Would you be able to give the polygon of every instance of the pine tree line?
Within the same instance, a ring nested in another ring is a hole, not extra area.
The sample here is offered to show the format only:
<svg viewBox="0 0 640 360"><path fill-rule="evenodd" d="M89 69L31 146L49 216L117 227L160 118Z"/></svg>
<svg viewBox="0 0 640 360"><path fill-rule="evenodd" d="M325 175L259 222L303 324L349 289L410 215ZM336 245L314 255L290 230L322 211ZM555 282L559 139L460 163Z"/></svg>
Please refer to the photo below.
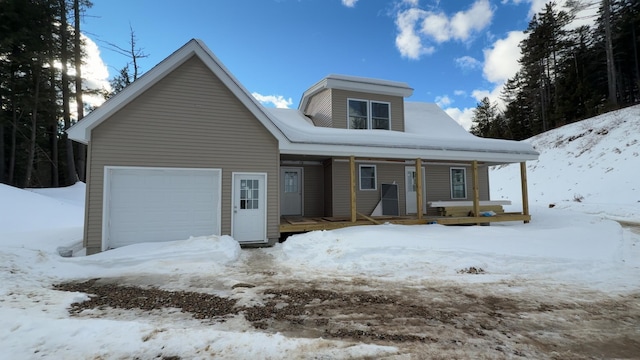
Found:
<svg viewBox="0 0 640 360"><path fill-rule="evenodd" d="M83 43L80 33L80 20L82 12L92 4L86 0L1 0L0 5L0 104L0 182L22 187L56 186L73 184L78 180L84 180L84 146L73 144L63 131L84 115L83 95L90 91L82 87L81 65L83 58Z"/></svg>
<svg viewBox="0 0 640 360"><path fill-rule="evenodd" d="M602 0L601 2L569 1L566 8L559 8L555 2L547 3L544 10L533 17L525 31L526 37L520 44L522 55L519 61L521 67L517 74L505 83L501 98L505 105L502 111L485 97L475 109L471 132L478 136L521 140L554 128L600 114L604 112L640 102L640 0ZM599 6L599 14L593 27L571 27L579 11L591 6Z"/></svg>

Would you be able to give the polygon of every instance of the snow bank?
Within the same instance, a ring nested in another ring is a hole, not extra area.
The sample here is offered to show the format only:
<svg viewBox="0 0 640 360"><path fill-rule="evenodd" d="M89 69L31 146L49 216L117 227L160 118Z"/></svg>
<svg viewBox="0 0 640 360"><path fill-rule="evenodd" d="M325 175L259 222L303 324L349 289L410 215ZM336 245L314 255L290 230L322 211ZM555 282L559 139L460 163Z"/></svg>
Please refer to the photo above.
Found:
<svg viewBox="0 0 640 360"><path fill-rule="evenodd" d="M27 232L48 229L63 228L83 226L84 214L84 184L78 184L70 187L50 190L37 190L29 191L2 184L0 184L0 198L2 202L0 206L0 229L4 232ZM61 197L54 197L45 195L57 193L66 194Z"/></svg>

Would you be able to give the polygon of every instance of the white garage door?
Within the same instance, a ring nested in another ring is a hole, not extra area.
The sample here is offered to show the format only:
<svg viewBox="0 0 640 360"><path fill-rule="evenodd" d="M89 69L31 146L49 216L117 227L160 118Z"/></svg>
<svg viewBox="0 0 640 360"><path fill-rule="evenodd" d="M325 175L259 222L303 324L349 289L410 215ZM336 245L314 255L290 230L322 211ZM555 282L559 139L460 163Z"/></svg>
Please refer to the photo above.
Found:
<svg viewBox="0 0 640 360"><path fill-rule="evenodd" d="M187 239L191 236L220 235L220 207L221 169L145 168L121 167L106 167L105 172L105 186L103 248L108 249L143 242L154 242Z"/></svg>

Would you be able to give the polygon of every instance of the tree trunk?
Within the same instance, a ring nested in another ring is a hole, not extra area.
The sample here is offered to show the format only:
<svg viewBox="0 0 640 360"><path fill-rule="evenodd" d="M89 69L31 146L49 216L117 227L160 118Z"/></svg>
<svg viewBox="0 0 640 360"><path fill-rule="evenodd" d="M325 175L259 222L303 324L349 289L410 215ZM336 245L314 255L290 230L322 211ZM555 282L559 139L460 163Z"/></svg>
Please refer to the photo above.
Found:
<svg viewBox="0 0 640 360"><path fill-rule="evenodd" d="M5 124L2 122L0 122L0 183L6 183L5 175L6 173L5 151L4 130Z"/></svg>
<svg viewBox="0 0 640 360"><path fill-rule="evenodd" d="M51 187L59 187L59 173L58 169L59 165L58 138L58 118L55 112L51 117L49 127L50 135L50 149L51 165L50 169L51 173ZM50 79L52 88L51 95L51 101L53 105L57 101L55 88L56 78L56 71L54 66L50 66Z"/></svg>
<svg viewBox="0 0 640 360"><path fill-rule="evenodd" d="M12 113L11 136L11 140L10 157L7 181L8 184L15 185L15 170L16 158L17 136L17 111L16 107L14 91L12 91L11 99L12 105ZM15 72L12 72L12 81L15 76ZM15 90L15 81L12 85L13 90Z"/></svg>
<svg viewBox="0 0 640 360"><path fill-rule="evenodd" d="M75 78L76 103L77 105L77 120L80 121L84 116L84 109L82 83L81 65L82 65L81 37L80 24L80 0L74 0L74 24L75 28L74 35L74 56L76 73ZM83 182L85 181L86 167L86 147L84 144L80 144L77 148L77 172L79 180Z"/></svg>
<svg viewBox="0 0 640 360"><path fill-rule="evenodd" d="M610 0L603 0L603 13L605 33L606 58L608 86L608 100L610 105L617 106L617 87L616 74L613 50L611 24L611 15Z"/></svg>
<svg viewBox="0 0 640 360"><path fill-rule="evenodd" d="M638 56L637 43L636 31L635 27L635 23L632 23L632 34L633 46L634 60L635 68L636 86L637 92L636 97L636 101L640 99L640 68Z"/></svg>
<svg viewBox="0 0 640 360"><path fill-rule="evenodd" d="M36 67L34 63L34 69L31 70L36 72L34 75L35 87L35 91L33 101L33 108L31 114L31 131L27 162L26 167L26 173L24 182L23 187L25 188L30 186L33 170L33 166L35 155L36 144L37 122L37 115L39 98L40 80L39 73L41 69L39 65Z"/></svg>
<svg viewBox="0 0 640 360"><path fill-rule="evenodd" d="M61 86L62 90L62 96L64 127L66 131L71 126L70 115L70 106L69 102L70 98L69 90L68 61L69 58L68 53L68 26L67 19L66 0L60 0L60 17L61 21L60 28L61 50L61 60L62 74L61 76L62 82ZM67 184L74 184L78 179L76 171L73 147L73 143L72 142L65 133L63 136L65 140L67 165Z"/></svg>

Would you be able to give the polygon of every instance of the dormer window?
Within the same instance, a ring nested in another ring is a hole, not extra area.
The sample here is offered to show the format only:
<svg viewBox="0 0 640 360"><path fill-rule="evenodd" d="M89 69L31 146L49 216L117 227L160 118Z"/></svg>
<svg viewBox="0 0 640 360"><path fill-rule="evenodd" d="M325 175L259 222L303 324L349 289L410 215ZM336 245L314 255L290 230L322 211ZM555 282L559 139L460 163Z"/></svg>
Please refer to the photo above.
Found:
<svg viewBox="0 0 640 360"><path fill-rule="evenodd" d="M377 129L390 130L390 103L384 102L355 99L348 99L348 129Z"/></svg>

